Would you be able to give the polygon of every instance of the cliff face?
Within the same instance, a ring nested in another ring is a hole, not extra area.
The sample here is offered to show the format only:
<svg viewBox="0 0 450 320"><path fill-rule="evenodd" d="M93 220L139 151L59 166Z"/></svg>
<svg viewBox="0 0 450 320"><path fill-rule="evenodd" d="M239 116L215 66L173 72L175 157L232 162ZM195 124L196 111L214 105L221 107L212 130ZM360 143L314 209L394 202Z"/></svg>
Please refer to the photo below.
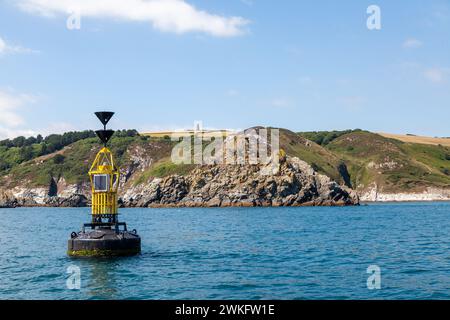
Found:
<svg viewBox="0 0 450 320"><path fill-rule="evenodd" d="M354 205L359 203L357 195L349 188L341 186L326 176L317 173L307 163L296 158L289 158L276 169L270 165L235 165L203 166L196 169L186 176L172 176L162 179L155 179L147 185L132 188L126 191L122 198L123 204L127 206L150 207L167 206L190 207L226 207L230 206L247 207L259 206Z"/></svg>
<svg viewBox="0 0 450 320"><path fill-rule="evenodd" d="M199 166L185 176L173 175L163 178L151 178L148 182L126 187L127 183L125 177L122 183L123 187L119 202L122 206L129 207L219 207L236 206L240 207L265 206L285 206L354 205L359 203L358 196L350 189L337 183L326 176L318 173L307 163L296 158L289 157L278 166L266 165L223 165ZM3 190L0 194L0 206L6 207L25 206L86 206L89 202L89 194L87 186L68 185L64 182L58 181L58 194L49 196L49 188L34 188L18 187L8 191ZM125 173L132 168L124 168Z"/></svg>
<svg viewBox="0 0 450 320"><path fill-rule="evenodd" d="M47 187L31 187L21 186L8 190L0 189L0 208L4 207L8 208L19 207L34 207L38 206L57 207L84 207L88 205L87 188L80 189L77 185L66 185L61 189L59 194L51 195L51 186Z"/></svg>

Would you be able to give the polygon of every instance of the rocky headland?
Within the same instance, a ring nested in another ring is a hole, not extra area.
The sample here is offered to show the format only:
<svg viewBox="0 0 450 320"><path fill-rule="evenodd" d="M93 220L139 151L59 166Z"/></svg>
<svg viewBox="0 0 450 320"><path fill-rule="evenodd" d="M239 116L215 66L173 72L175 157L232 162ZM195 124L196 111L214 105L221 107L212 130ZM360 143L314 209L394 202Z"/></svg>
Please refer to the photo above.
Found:
<svg viewBox="0 0 450 320"><path fill-rule="evenodd" d="M297 158L288 157L274 169L273 164L263 165L211 165L199 166L185 176L173 175L162 178L151 178L148 182L124 189L120 195L119 203L123 207L247 207L270 206L342 206L359 204L359 199L355 192L349 188L341 185L322 174L317 173L309 164ZM49 196L49 188L14 188L8 191L4 190L0 193L0 206L5 207L30 206L79 207L87 206L89 202L89 191L88 186L69 185L60 182L64 187L59 189L59 194Z"/></svg>
<svg viewBox="0 0 450 320"><path fill-rule="evenodd" d="M439 143L434 145L400 141L362 130L297 133L280 128L280 147L286 154L278 166L241 164L225 165L175 165L170 157L175 144L169 137L148 137L131 130L117 133L109 143L121 170L119 202L122 207L173 207L332 206L356 205L363 202L408 201L450 201L450 147ZM87 172L100 147L94 133L83 132L49 136L21 147L14 141L0 141L0 207L28 207L39 206L62 207L84 207L90 205L90 187Z"/></svg>

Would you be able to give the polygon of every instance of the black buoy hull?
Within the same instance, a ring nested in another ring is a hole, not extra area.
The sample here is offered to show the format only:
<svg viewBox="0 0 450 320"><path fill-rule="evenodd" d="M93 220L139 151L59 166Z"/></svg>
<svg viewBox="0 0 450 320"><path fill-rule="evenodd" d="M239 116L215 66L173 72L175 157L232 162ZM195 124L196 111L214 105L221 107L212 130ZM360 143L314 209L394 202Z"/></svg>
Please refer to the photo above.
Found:
<svg viewBox="0 0 450 320"><path fill-rule="evenodd" d="M130 256L139 254L141 251L141 239L135 232L121 231L117 233L114 229L97 230L99 229L88 232L82 232L72 235L71 239L68 240L68 255L72 257L93 257L116 256Z"/></svg>

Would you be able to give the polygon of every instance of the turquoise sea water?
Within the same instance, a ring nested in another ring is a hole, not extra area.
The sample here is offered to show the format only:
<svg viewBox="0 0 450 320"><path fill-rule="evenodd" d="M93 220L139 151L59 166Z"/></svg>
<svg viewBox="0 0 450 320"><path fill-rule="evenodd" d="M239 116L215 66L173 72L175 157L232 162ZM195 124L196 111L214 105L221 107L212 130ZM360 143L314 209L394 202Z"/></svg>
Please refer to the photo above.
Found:
<svg viewBox="0 0 450 320"><path fill-rule="evenodd" d="M12 209L0 209L0 299L408 299L450 299L450 203L410 203L406 204L386 204L341 208L146 209L123 209L121 219L127 221L130 229L136 228L142 238L142 254L136 257L112 259L71 259L66 256L67 239L72 231L78 231L83 222L88 220L89 209L26 208ZM69 290L66 285L67 268L71 266L78 266L81 272L81 290ZM381 269L381 290L367 289L368 265L378 265Z"/></svg>

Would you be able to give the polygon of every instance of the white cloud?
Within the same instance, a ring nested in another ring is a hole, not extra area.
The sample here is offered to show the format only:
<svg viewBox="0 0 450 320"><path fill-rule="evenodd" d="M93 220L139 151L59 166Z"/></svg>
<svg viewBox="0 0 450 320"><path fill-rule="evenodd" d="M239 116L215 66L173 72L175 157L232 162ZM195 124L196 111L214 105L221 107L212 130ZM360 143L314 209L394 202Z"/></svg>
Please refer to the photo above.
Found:
<svg viewBox="0 0 450 320"><path fill-rule="evenodd" d="M423 46L423 42L419 40L414 38L411 38L404 41L402 46L404 47L402 48L413 49L419 48Z"/></svg>
<svg viewBox="0 0 450 320"><path fill-rule="evenodd" d="M33 136L37 136L38 133L32 130L26 130L5 128L0 126L0 139L12 139L21 136L28 137Z"/></svg>
<svg viewBox="0 0 450 320"><path fill-rule="evenodd" d="M426 66L417 62L411 61L404 61L399 64L399 66L407 71L411 75L418 76L422 79L426 79L428 81L432 83L437 84L447 83L450 79L450 68L444 67L435 66L435 67Z"/></svg>
<svg viewBox="0 0 450 320"><path fill-rule="evenodd" d="M81 17L102 18L113 18L127 21L150 22L156 29L167 32L172 32L180 34L190 32L201 32L220 37L230 37L240 35L244 33L249 21L241 17L227 17L206 12L198 9L184 0L95 0L18 0L19 7L28 12L46 16L67 15L67 18L75 12L79 12Z"/></svg>
<svg viewBox="0 0 450 320"><path fill-rule="evenodd" d="M33 131L26 129L20 129L19 127L25 123L24 120L20 114L20 109L26 105L34 103L36 100L36 98L30 95L22 94L15 95L9 91L0 91L0 137L11 137L24 134L28 135L33 134Z"/></svg>
<svg viewBox="0 0 450 320"><path fill-rule="evenodd" d="M434 83L442 83L446 81L448 76L450 75L450 69L448 68L429 68L424 71L424 75L426 79Z"/></svg>
<svg viewBox="0 0 450 320"><path fill-rule="evenodd" d="M10 53L38 53L38 51L26 48L19 46L11 45L7 43L6 42L5 40L0 37L0 56L1 54Z"/></svg>
<svg viewBox="0 0 450 320"><path fill-rule="evenodd" d="M0 53L3 53L5 51L7 46L6 45L6 44L2 38L0 38Z"/></svg>

